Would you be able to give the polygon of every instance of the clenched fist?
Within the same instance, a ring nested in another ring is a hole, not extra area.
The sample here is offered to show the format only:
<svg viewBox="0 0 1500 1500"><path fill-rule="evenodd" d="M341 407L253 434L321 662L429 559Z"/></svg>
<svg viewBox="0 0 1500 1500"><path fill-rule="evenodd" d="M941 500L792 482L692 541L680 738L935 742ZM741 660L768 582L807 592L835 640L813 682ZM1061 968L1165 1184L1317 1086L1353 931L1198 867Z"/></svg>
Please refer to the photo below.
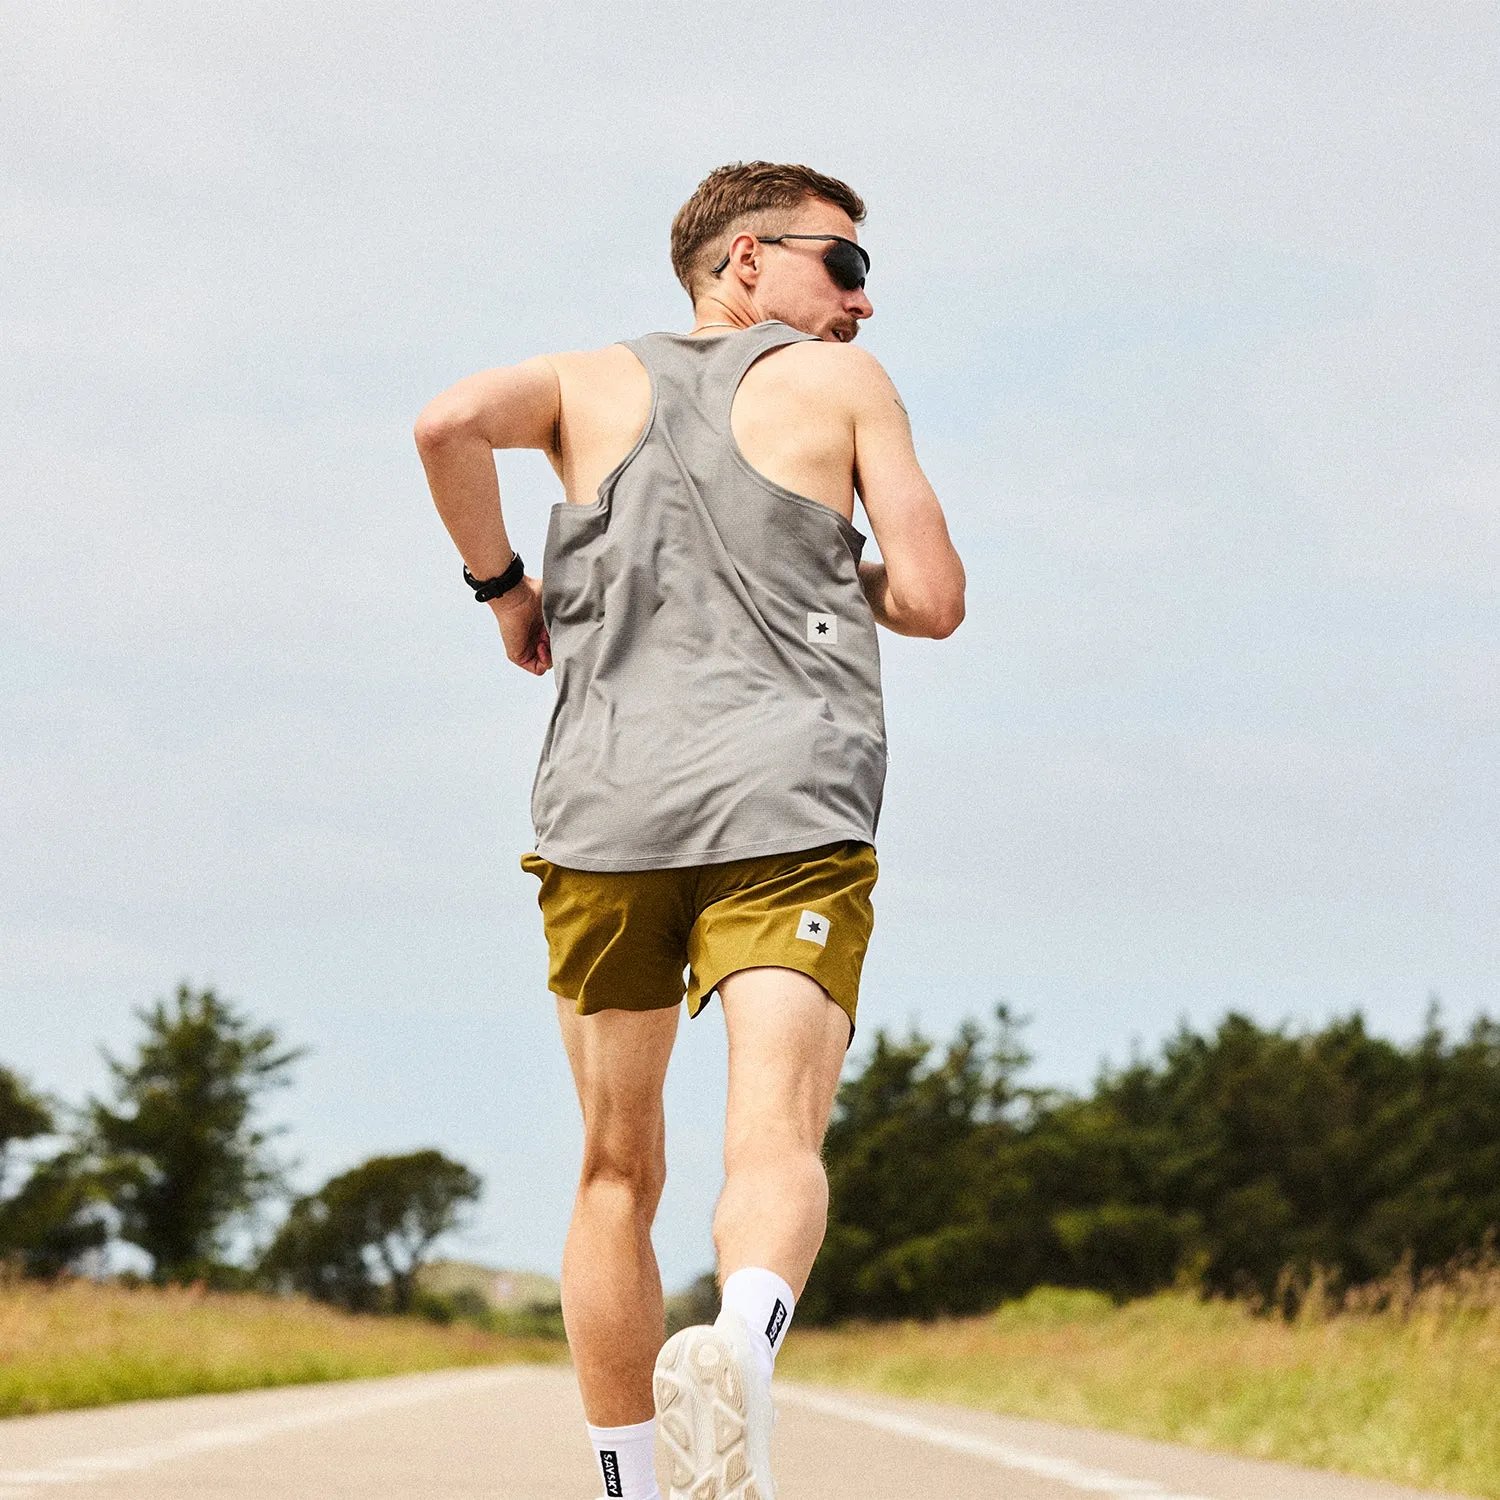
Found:
<svg viewBox="0 0 1500 1500"><path fill-rule="evenodd" d="M500 597L488 601L497 620L509 660L534 675L542 675L552 667L550 639L544 623L542 604L542 579L525 575L520 583Z"/></svg>

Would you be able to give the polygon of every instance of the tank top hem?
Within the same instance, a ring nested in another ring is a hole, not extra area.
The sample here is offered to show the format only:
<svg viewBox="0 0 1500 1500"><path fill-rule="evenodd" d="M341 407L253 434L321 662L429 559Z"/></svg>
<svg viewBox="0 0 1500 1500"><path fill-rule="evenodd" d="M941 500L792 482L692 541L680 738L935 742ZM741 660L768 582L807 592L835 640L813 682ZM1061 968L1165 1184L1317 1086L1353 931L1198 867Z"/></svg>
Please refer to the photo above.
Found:
<svg viewBox="0 0 1500 1500"><path fill-rule="evenodd" d="M729 863L742 859L779 854L789 854L840 842L856 842L876 847L870 831L847 825L820 830L808 830L797 836L784 836L741 845L694 850L680 850L667 854L589 856L571 853L565 848L539 840L534 851L540 857L556 867L599 873L608 873L673 869Z"/></svg>

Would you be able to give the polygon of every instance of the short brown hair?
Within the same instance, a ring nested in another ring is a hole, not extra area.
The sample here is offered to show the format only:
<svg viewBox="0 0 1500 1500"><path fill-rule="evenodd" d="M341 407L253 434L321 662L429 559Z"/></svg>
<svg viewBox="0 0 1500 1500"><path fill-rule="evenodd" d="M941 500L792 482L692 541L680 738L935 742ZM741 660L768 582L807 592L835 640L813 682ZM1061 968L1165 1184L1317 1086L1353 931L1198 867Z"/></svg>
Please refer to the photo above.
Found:
<svg viewBox="0 0 1500 1500"><path fill-rule="evenodd" d="M856 225L867 215L864 202L847 184L801 165L757 161L746 163L734 162L718 168L705 177L674 217L671 233L671 255L674 272L690 296L695 296L694 282L706 268L706 251L725 231L750 216L763 212L796 208L809 198L824 200L843 210Z"/></svg>

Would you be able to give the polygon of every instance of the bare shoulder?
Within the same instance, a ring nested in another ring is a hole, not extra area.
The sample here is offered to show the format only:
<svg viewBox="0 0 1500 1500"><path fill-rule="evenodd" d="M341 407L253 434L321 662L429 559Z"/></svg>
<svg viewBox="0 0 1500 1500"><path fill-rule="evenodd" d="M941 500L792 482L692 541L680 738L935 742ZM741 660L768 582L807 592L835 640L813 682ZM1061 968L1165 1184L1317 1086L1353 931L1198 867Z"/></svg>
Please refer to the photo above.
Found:
<svg viewBox="0 0 1500 1500"><path fill-rule="evenodd" d="M621 343L614 343L595 350L563 352L541 356L556 372L560 380L570 378L586 381L609 378L641 369L640 361Z"/></svg>
<svg viewBox="0 0 1500 1500"><path fill-rule="evenodd" d="M778 352L772 367L779 366L785 376L808 392L857 410L878 399L889 404L895 392L894 386L880 362L871 352L856 345L817 341L804 341L786 346Z"/></svg>
<svg viewBox="0 0 1500 1500"><path fill-rule="evenodd" d="M590 502L596 498L598 484L615 467L637 439L648 417L651 399L651 381L642 363L624 345L614 344L597 350L568 352L547 357L556 373L559 401L556 447L557 469L571 501Z"/></svg>
<svg viewBox="0 0 1500 1500"><path fill-rule="evenodd" d="M616 343L596 350L570 352L548 356L557 378L561 409L562 437L582 437L585 430L599 426L610 434L618 423L633 429L643 424L650 401L650 378L641 362L623 345Z"/></svg>

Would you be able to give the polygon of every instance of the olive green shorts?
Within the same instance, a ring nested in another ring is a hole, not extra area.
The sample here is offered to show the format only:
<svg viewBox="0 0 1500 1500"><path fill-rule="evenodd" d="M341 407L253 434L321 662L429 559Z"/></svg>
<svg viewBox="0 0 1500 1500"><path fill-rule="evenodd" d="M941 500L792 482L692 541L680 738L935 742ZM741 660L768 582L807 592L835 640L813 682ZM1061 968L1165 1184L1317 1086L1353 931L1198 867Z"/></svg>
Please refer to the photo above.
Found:
<svg viewBox="0 0 1500 1500"><path fill-rule="evenodd" d="M879 873L875 853L868 843L850 841L794 852L684 868L615 872L578 871L554 865L532 852L522 856L521 867L541 880L539 899L549 951L549 990L576 1003L579 1015L607 1009L649 1010L677 1005L686 996L690 1016L697 1016L723 978L745 967L774 966L801 971L817 981L849 1017L852 1038L862 965L873 926L871 894Z"/></svg>

